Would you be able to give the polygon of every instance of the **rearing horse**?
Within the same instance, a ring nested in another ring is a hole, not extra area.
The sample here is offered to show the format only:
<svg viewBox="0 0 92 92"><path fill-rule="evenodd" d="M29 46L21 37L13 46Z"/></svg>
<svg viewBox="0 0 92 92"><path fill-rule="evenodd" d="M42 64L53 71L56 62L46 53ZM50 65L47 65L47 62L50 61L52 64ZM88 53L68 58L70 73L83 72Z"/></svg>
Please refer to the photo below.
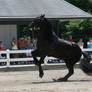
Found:
<svg viewBox="0 0 92 92"><path fill-rule="evenodd" d="M80 64L83 71L88 74L92 73L92 65L90 63L91 57L85 52L81 51L80 47L75 43L70 42L65 40L59 39L58 38L52 30L52 26L50 22L46 19L44 15L41 15L41 16L34 19L30 25L30 29L31 27L32 31L36 31L38 32L38 36L37 40L38 38L37 44L37 48L32 52L32 56L34 60L34 62L38 67L39 65L39 76L42 77L43 77L44 74L42 69L41 64L42 63L44 62L44 58L47 56L51 56L61 59L63 59L65 62L69 72L67 72L69 73L62 78L60 78L56 81L67 81L70 76L74 73L74 66L76 63L77 62L80 60L81 64ZM81 61L80 59L82 54L83 54L84 57ZM37 59L37 57L40 57L40 60Z"/></svg>

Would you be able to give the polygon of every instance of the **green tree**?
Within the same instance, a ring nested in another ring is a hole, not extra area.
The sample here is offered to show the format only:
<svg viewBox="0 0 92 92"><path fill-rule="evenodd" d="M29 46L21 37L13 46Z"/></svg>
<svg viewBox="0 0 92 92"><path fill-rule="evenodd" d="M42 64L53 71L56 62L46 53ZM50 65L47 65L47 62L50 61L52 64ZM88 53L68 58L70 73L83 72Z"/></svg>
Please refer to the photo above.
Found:
<svg viewBox="0 0 92 92"><path fill-rule="evenodd" d="M88 12L88 11L92 13L92 0L65 0L76 6L87 12Z"/></svg>
<svg viewBox="0 0 92 92"><path fill-rule="evenodd" d="M88 19L90 20L85 20L75 21L71 21L67 24L65 25L67 30L69 31L66 32L67 36L69 35L74 35L73 36L73 37L75 40L76 41L77 41L81 38L87 39L91 37L92 37L92 19ZM70 33L71 34L69 34L69 33Z"/></svg>

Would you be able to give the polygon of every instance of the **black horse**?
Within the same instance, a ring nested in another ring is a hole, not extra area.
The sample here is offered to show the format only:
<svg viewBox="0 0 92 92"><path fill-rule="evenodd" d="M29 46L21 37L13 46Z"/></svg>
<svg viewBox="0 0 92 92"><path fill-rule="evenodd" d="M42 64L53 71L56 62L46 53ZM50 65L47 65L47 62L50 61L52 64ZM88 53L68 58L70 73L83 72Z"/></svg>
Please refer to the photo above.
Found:
<svg viewBox="0 0 92 92"><path fill-rule="evenodd" d="M77 62L80 60L82 53L84 57L81 61L81 64L80 64L83 71L88 74L92 73L92 65L90 63L91 57L86 53L82 51L81 50L79 46L75 43L70 42L65 40L59 39L58 38L52 30L52 26L50 22L46 19L44 15L41 15L41 16L34 19L30 25L30 29L31 27L32 31L36 31L38 32L38 36L37 47L32 53L32 57L34 58L34 62L38 67L39 65L39 76L42 77L43 77L44 74L42 69L41 65L44 61L44 58L47 56L52 56L57 58L62 59L64 60L69 71L67 75L65 77L57 79L59 80L57 81L67 81L70 76L74 73L74 66L76 63ZM37 59L37 57L40 57L40 60Z"/></svg>

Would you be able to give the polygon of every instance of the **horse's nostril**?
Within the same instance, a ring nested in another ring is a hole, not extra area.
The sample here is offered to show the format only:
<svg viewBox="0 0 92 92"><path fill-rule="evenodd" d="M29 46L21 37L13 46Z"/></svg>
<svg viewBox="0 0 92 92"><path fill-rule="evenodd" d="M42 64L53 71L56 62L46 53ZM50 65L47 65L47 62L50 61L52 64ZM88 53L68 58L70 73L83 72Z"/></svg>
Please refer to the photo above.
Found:
<svg viewBox="0 0 92 92"><path fill-rule="evenodd" d="M34 29L30 28L31 31Z"/></svg>

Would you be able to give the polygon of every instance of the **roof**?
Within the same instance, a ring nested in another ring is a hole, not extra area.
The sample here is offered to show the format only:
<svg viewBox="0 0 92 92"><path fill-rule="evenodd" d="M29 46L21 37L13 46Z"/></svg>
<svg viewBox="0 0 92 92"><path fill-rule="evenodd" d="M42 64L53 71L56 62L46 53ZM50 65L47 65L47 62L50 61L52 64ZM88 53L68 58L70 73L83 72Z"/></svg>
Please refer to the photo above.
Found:
<svg viewBox="0 0 92 92"><path fill-rule="evenodd" d="M63 0L0 0L0 21L7 21L5 20L10 21L8 20L12 21L12 19L15 21L19 20L23 20L24 19L28 21L30 19L32 19L42 14L45 14L47 18L62 19L81 19L88 18L92 17L91 15L84 11L65 1Z"/></svg>

